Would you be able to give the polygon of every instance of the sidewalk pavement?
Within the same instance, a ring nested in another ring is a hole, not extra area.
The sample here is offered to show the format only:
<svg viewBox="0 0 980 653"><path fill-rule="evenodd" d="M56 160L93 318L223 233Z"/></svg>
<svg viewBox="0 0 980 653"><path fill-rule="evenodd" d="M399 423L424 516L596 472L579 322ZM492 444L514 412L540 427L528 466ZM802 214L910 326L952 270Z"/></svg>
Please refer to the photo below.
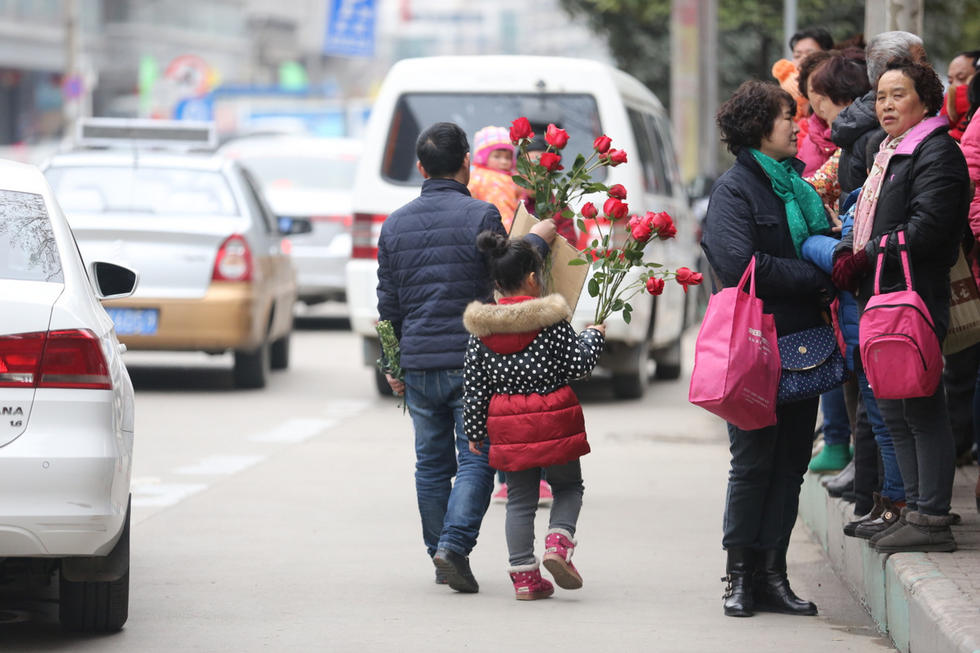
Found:
<svg viewBox="0 0 980 653"><path fill-rule="evenodd" d="M808 472L801 495L800 516L815 537L823 546L834 569L869 612L879 629L888 635L899 650L908 653L980 653L980 517L975 508L974 493L978 470L976 465L956 469L952 510L962 515L962 524L952 527L959 549L953 553L917 553L879 554L869 547L865 540L843 536L842 526L853 518L853 504L829 496L821 485L819 475Z"/></svg>

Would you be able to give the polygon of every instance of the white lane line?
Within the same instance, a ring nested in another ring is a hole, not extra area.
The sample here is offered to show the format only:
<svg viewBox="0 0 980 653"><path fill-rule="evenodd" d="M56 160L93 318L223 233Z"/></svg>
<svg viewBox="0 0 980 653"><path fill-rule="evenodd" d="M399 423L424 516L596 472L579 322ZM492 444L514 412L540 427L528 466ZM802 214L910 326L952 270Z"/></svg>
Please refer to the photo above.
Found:
<svg viewBox="0 0 980 653"><path fill-rule="evenodd" d="M310 418L296 418L285 421L271 430L252 435L248 439L253 442L271 442L296 443L304 441L335 425L338 420L334 419Z"/></svg>
<svg viewBox="0 0 980 653"><path fill-rule="evenodd" d="M240 472L264 460L267 456L261 455L216 455L204 458L194 464L180 467L173 470L173 473L181 475L228 475Z"/></svg>
<svg viewBox="0 0 980 653"><path fill-rule="evenodd" d="M137 507L164 507L173 505L207 488L207 484L167 484L156 482L140 482L140 479L134 479L132 487L132 506Z"/></svg>

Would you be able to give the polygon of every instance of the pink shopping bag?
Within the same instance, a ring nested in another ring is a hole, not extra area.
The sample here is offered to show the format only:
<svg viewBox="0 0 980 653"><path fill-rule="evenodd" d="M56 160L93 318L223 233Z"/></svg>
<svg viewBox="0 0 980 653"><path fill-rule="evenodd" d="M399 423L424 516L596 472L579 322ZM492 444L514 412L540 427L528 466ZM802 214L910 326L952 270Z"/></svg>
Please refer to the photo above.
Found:
<svg viewBox="0 0 980 653"><path fill-rule="evenodd" d="M696 342L695 361L690 384L689 401L719 416L742 430L758 429L776 424L776 403L780 374L780 363L774 317L763 313L763 302L755 294L755 261L753 257L736 287L725 288L711 297ZM748 292L743 291L747 280L749 284Z"/></svg>

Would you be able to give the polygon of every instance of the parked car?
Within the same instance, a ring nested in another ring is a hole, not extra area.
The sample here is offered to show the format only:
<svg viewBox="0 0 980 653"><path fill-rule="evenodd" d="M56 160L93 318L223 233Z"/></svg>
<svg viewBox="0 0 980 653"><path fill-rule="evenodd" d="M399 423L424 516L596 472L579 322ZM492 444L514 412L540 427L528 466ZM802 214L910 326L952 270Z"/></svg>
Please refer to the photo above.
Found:
<svg viewBox="0 0 980 653"><path fill-rule="evenodd" d="M71 224L85 259L106 257L131 263L141 271L142 281L134 296L104 302L121 341L131 349L201 351L217 354L234 351L234 383L239 388L264 388L270 369L288 368L296 289L295 274L282 237L307 230L310 225L297 222L286 226L285 234L263 198L253 175L232 160L206 152L184 152L145 148L140 141L158 144L168 136L187 146L181 122L97 120L99 143L109 143L107 149L79 149L53 157L43 169Z"/></svg>
<svg viewBox="0 0 980 653"><path fill-rule="evenodd" d="M666 112L656 97L635 78L598 62L576 59L515 56L489 57L443 57L406 59L395 64L386 76L371 112L354 189L353 255L347 271L348 303L352 329L363 336L364 362L373 366L380 353L374 327L376 322L377 242L381 225L392 211L418 196L422 178L416 167L415 142L421 130L438 121L456 121L470 136L486 125L508 126L513 119L524 116L540 129L553 122L571 135L563 156L570 161L579 153L590 154L594 138L604 133L613 139L614 147L628 152L629 164L595 170L595 180L626 187L631 212L666 211L673 217L679 234L675 240L650 242L646 256L671 268L697 266L697 228L680 177ZM641 397L651 376L651 362L656 362L655 376L675 379L681 372L681 338L694 307L680 287L670 283L663 295L655 298L644 293L630 301L634 308L629 325L618 315L607 321L606 348L598 366L610 373L617 397ZM595 313L595 300L584 292L571 321L577 330L585 327ZM378 373L375 380L379 392L388 392L384 377ZM601 205L604 197L584 197Z"/></svg>
<svg viewBox="0 0 980 653"><path fill-rule="evenodd" d="M351 195L361 143L354 139L304 137L296 136L265 136L236 139L221 147L220 153L239 162L253 174L276 216L286 225L296 222L308 223L311 231L290 237L292 259L296 268L299 300L310 305L332 300L344 301L346 290L346 267L351 251Z"/></svg>
<svg viewBox="0 0 980 653"><path fill-rule="evenodd" d="M0 578L9 579L19 573L44 578L59 571L61 623L68 629L88 631L117 631L127 622L129 575L130 488L134 434L134 394L112 323L97 298L121 298L133 292L138 278L134 270L94 259L85 269L67 222L41 172L34 166L0 161Z"/></svg>

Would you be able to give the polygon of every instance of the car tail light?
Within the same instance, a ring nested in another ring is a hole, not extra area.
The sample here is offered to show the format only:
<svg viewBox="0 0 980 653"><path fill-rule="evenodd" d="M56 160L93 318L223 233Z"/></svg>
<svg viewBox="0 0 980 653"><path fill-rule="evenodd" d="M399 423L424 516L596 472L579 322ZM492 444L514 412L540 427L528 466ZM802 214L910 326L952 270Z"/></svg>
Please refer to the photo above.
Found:
<svg viewBox="0 0 980 653"><path fill-rule="evenodd" d="M311 222L338 223L342 224L344 227L349 228L352 226L352 216L348 214L332 214L330 215L319 215L310 217Z"/></svg>
<svg viewBox="0 0 980 653"><path fill-rule="evenodd" d="M352 228L352 258L369 259L377 259L378 243L382 224L387 217L387 214L376 214L354 213Z"/></svg>
<svg viewBox="0 0 980 653"><path fill-rule="evenodd" d="M111 389L111 382L106 361L97 338L90 330L70 330L52 331L48 333L41 366L38 387L44 387L100 389Z"/></svg>
<svg viewBox="0 0 980 653"><path fill-rule="evenodd" d="M41 332L0 336L0 387L35 387L39 365L43 351L46 333Z"/></svg>
<svg viewBox="0 0 980 653"><path fill-rule="evenodd" d="M253 264L251 252L245 239L238 235L233 235L226 239L219 249L215 261L212 279L216 281L251 281L253 273Z"/></svg>
<svg viewBox="0 0 980 653"><path fill-rule="evenodd" d="M0 337L0 387L34 387L57 388L111 389L111 382L106 361L97 338L91 331L79 329L19 334Z"/></svg>

